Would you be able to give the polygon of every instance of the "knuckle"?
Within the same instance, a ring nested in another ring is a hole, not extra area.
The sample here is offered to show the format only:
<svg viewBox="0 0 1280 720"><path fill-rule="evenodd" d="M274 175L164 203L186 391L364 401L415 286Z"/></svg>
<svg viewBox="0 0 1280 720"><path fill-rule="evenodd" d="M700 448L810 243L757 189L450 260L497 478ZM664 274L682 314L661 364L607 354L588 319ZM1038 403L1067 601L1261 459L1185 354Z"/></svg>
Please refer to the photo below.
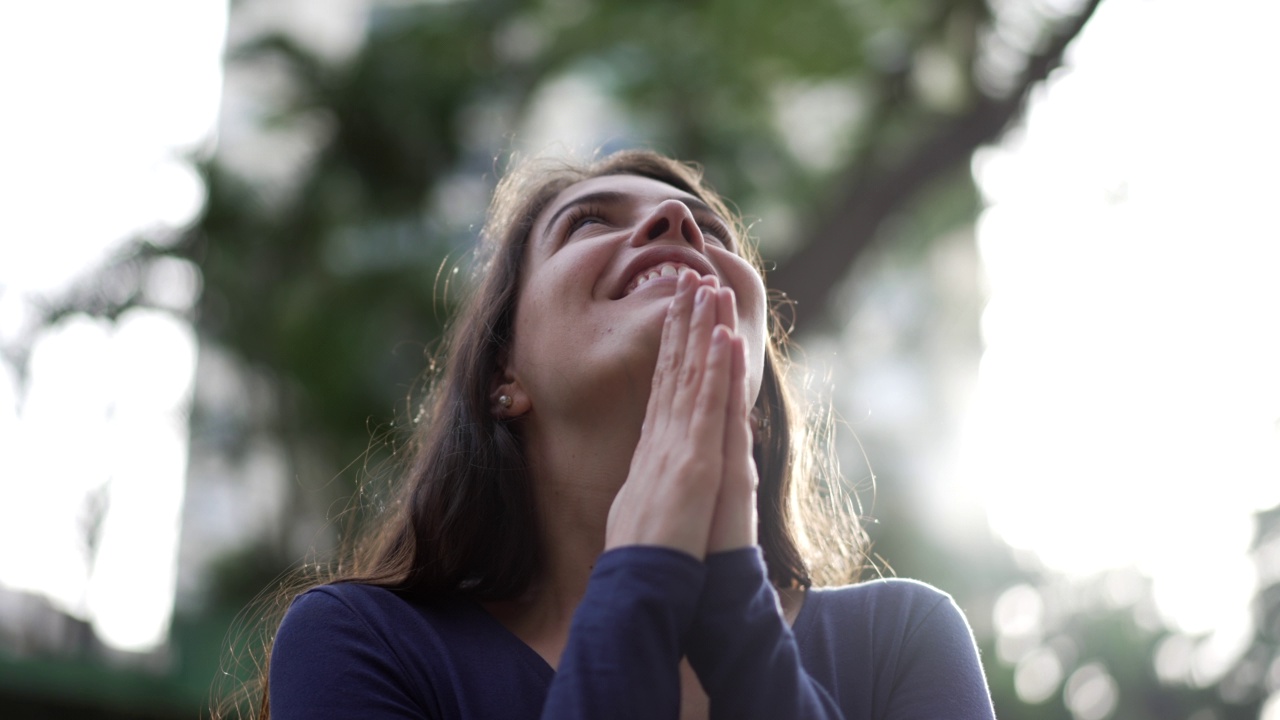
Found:
<svg viewBox="0 0 1280 720"><path fill-rule="evenodd" d="M702 369L691 363L683 366L679 372L679 380L683 385L690 386L697 385Z"/></svg>

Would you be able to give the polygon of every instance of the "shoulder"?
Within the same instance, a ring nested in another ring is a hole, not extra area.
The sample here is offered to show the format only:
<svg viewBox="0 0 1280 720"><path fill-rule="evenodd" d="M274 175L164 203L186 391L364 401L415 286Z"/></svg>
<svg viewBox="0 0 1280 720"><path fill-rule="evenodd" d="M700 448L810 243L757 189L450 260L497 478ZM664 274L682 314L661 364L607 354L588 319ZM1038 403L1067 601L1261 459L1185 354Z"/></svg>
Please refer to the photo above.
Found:
<svg viewBox="0 0 1280 720"><path fill-rule="evenodd" d="M895 578L881 578L846 586L810 589L805 605L820 613L839 613L846 609L883 616L910 618L920 618L942 607L955 604L950 595L931 585L915 580Z"/></svg>
<svg viewBox="0 0 1280 720"><path fill-rule="evenodd" d="M827 636L857 636L885 651L887 647L918 643L959 642L969 645L973 643L971 630L963 612L950 595L926 583L907 579L890 578L872 580L849 586L811 590L796 622L797 637L814 632Z"/></svg>
<svg viewBox="0 0 1280 720"><path fill-rule="evenodd" d="M443 598L429 603L412 600L390 589L357 583L337 583L313 588L297 596L286 613L279 629L277 643L320 636L326 650L342 648L384 652L392 656L424 656L423 649L440 649L449 643L446 637L458 631L467 632L479 621L473 604L457 598Z"/></svg>
<svg viewBox="0 0 1280 720"><path fill-rule="evenodd" d="M353 583L338 583L311 588L295 597L286 614L286 621L305 619L317 620L350 616L373 616L413 612L411 604L393 592L385 588Z"/></svg>
<svg viewBox="0 0 1280 720"><path fill-rule="evenodd" d="M387 638L379 629L415 614L411 605L386 589L366 585L350 584L334 584L313 588L299 595L293 600L282 621L276 643L298 640L317 634L332 635L337 632L345 640L361 639L367 642Z"/></svg>
<svg viewBox="0 0 1280 720"><path fill-rule="evenodd" d="M314 587L302 592L293 599L287 614L322 611L326 609L331 611L341 607L361 606L377 600L378 596L389 591L377 587L350 583L340 583Z"/></svg>
<svg viewBox="0 0 1280 720"><path fill-rule="evenodd" d="M277 633L272 653L274 666L283 661L289 664L296 659L308 663L342 655L371 653L394 657L399 643L393 628L421 624L421 612L410 603L385 588L355 584L333 584L313 588L297 596L286 612Z"/></svg>
<svg viewBox="0 0 1280 720"><path fill-rule="evenodd" d="M482 622L474 605L453 597L421 603L386 588L353 583L338 583L314 588L296 596L279 627L271 652L269 683L273 718L278 708L290 710L280 717L374 717L381 718L457 716L457 693L470 687L456 683L455 676Z"/></svg>
<svg viewBox="0 0 1280 720"><path fill-rule="evenodd" d="M963 612L948 594L926 583L902 579L879 579L844 587L811 590L793 628L807 669L822 678L835 695L846 697L872 716L890 716L890 708L912 707L920 711L913 716L990 717L990 702L973 636ZM962 703L967 712L948 713L948 703Z"/></svg>
<svg viewBox="0 0 1280 720"><path fill-rule="evenodd" d="M336 584L314 588L295 598L281 623L271 650L269 688L273 716L326 718L348 716L387 717L424 716L425 710L436 705L428 678L416 664L411 647L390 629L414 616L412 605L385 589L355 584Z"/></svg>
<svg viewBox="0 0 1280 720"><path fill-rule="evenodd" d="M415 600L387 588L350 583L319 586L296 597L279 628L272 652L270 685L273 718L278 699L297 712L280 717L503 717L511 708L540 707L552 674L551 668L473 601L460 596ZM507 679L501 688L494 689L493 676ZM351 711L344 715L330 713L333 708Z"/></svg>

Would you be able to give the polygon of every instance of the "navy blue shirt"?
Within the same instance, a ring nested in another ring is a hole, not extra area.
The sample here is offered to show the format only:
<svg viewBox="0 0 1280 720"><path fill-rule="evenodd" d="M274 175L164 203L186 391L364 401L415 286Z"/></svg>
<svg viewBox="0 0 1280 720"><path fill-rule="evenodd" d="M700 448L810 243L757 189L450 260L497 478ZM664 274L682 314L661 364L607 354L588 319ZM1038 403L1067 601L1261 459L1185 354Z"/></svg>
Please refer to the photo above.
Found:
<svg viewBox="0 0 1280 720"><path fill-rule="evenodd" d="M269 685L272 716L278 720L344 718L461 720L678 718L680 701L679 660L686 655L711 699L711 718L881 719L995 718L970 628L950 597L927 585L907 580L878 580L841 588L810 590L792 628L783 620L757 548L713 555L704 563L676 550L632 545L602 554L574 619L558 672L475 602L458 596L418 604L386 589L356 584L327 585L309 591L292 603L273 646Z"/></svg>

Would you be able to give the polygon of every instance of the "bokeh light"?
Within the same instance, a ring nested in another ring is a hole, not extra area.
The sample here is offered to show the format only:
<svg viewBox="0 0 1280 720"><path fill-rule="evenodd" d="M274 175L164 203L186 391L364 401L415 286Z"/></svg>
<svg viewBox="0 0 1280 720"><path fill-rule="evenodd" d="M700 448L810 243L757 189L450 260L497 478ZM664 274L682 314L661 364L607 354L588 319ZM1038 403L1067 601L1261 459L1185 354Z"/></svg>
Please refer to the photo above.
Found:
<svg viewBox="0 0 1280 720"><path fill-rule="evenodd" d="M189 263L170 259L151 262L142 269L141 294L151 309L128 311L113 321L74 313L47 327L39 327L40 314L138 236L161 244L198 215L206 193L190 158L210 149L220 100L226 0L175 3L157 0L104 3L81 0L67 3L8 3L0 7L0 80L10 104L0 142L0 196L6 198L0 218L0 345L31 347L24 380L10 362L0 362L0 491L5 497L0 514L0 586L45 596L58 610L91 622L98 637L111 648L132 651L152 651L165 643L172 611L188 441L187 413L195 370L196 339L187 317L200 292L200 271Z"/></svg>
<svg viewBox="0 0 1280 720"><path fill-rule="evenodd" d="M1280 293L1280 230L1268 206L1280 190L1273 168L1280 162L1280 109L1259 88L1267 85L1277 54L1264 35L1280 16L1277 6L1244 1L1215 4L1212 24L1199 3L1105 3L1068 57L1069 68L1056 74L1032 102L1025 126L974 160L975 174L988 202L977 233L991 297L981 322L986 349L965 431L963 458L968 481L982 491L993 528L1012 545L1030 551L1049 569L1084 578L1110 568L1134 567L1151 577L1160 616L1184 633L1214 633L1213 650L1197 666L1206 680L1242 649L1249 635L1247 604L1257 585L1257 572L1245 556L1253 535L1252 513L1280 503L1280 336L1273 331ZM1102 680L1079 679L1080 717L1106 705ZM1168 674L1185 674L1170 648L1160 664ZM1185 39L1195 35L1198 52L1186 53Z"/></svg>

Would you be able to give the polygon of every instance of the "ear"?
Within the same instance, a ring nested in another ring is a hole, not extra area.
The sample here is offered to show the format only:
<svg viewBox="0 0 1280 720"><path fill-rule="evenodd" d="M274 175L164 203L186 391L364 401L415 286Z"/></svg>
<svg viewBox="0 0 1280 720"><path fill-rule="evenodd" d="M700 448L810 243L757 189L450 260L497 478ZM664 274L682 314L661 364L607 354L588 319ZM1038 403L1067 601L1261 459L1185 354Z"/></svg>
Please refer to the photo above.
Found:
<svg viewBox="0 0 1280 720"><path fill-rule="evenodd" d="M528 413L532 406L529 396L517 379L504 369L496 371L490 384L489 401L490 412L494 418L501 420L513 419Z"/></svg>
<svg viewBox="0 0 1280 720"><path fill-rule="evenodd" d="M758 405L753 407L749 414L749 421L751 429L753 444L760 445L768 436L770 424L768 416L764 414L760 406Z"/></svg>
<svg viewBox="0 0 1280 720"><path fill-rule="evenodd" d="M501 385L490 394L490 410L493 416L500 420L512 419L522 416L531 409L531 404L526 393L521 390L517 383Z"/></svg>

